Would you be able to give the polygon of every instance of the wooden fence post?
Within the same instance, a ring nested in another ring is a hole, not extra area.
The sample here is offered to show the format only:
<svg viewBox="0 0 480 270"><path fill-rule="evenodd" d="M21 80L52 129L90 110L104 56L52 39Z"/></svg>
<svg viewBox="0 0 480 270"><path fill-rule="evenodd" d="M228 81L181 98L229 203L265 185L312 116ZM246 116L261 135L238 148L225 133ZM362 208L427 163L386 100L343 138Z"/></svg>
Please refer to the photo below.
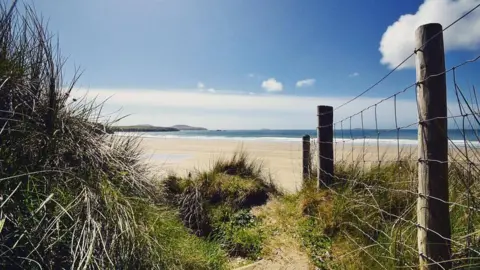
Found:
<svg viewBox="0 0 480 270"><path fill-rule="evenodd" d="M310 136L305 134L302 138L302 155L303 175L303 179L304 181L308 179L310 177L311 173L311 163L310 144Z"/></svg>
<svg viewBox="0 0 480 270"><path fill-rule="evenodd" d="M318 153L317 180L318 180L317 187L320 188L325 185L329 185L333 183L334 168L333 151L333 107L329 106L317 106L318 125L317 130L318 149Z"/></svg>
<svg viewBox="0 0 480 270"><path fill-rule="evenodd" d="M448 154L447 115L447 103L445 65L442 25L434 23L420 26L416 31L416 49L417 98L419 113L418 140L418 155L419 159L418 168L418 196L417 203L418 245L420 269L451 269L451 249L450 244L451 232L448 201Z"/></svg>

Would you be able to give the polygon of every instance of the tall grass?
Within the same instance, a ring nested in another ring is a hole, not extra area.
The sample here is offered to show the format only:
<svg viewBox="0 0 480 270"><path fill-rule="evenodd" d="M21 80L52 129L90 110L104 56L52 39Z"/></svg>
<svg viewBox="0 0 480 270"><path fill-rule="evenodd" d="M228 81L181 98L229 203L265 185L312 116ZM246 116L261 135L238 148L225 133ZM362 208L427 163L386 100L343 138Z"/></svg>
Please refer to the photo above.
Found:
<svg viewBox="0 0 480 270"><path fill-rule="evenodd" d="M306 182L299 196L299 200L304 217L299 224L300 234L312 260L318 267L326 269L334 268L345 269L386 269L401 268L414 269L418 268L416 213L417 162L408 157L400 161L366 168L354 163L339 164L336 168L336 186L317 190L314 179ZM453 265L462 269L479 266L480 260L480 246L478 230L480 226L480 220L477 213L465 206L473 206L480 195L478 181L478 174L473 175L461 163L451 163L449 169L450 195L450 210L452 230L452 239Z"/></svg>
<svg viewBox="0 0 480 270"><path fill-rule="evenodd" d="M67 86L62 79L63 62L53 38L45 28L43 22L30 7L20 8L14 4L9 5L4 1L0 6L0 225L0 267L7 269L171 269L215 269L224 267L225 256L220 247L192 236L182 225L176 213L162 205L163 196L160 189L155 186L146 167L140 161L141 152L137 148L139 142L134 138L112 137L105 132L112 123L105 123L101 115L101 104L84 100L74 102L69 98L77 77Z"/></svg>

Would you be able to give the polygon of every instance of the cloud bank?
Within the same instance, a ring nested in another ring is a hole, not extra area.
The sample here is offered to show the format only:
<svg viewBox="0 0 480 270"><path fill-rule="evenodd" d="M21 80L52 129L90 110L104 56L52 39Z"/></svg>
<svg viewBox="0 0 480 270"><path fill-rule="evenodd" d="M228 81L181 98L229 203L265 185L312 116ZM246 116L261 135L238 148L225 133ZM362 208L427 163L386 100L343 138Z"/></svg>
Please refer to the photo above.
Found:
<svg viewBox="0 0 480 270"><path fill-rule="evenodd" d="M429 23L440 23L444 28L461 16L480 3L480 0L425 0L414 14L406 14L399 17L398 20L388 27L381 38L379 50L381 53L382 57L380 62L390 68L394 68L413 52L415 48L415 31L419 26ZM446 51L461 50L474 50L480 48L480 11L477 10L458 22L444 33L444 42ZM415 67L415 61L413 56L410 60L403 64L400 68L410 68Z"/></svg>
<svg viewBox="0 0 480 270"><path fill-rule="evenodd" d="M329 105L337 108L351 97L313 96L297 96L260 94L252 95L247 92L243 94L228 94L218 89L214 95L207 92L199 92L195 89L174 89L166 90L144 89L78 89L73 92L72 98L80 99L83 95L88 99L96 98L98 102L108 99L102 111L113 118L125 115L130 115L121 120L120 124L148 124L166 126L182 123L203 126L212 129L259 129L263 128L280 129L316 129L316 105ZM397 107L398 125L402 126L417 122L416 101L397 99ZM336 111L334 115L335 122L346 118L379 101L379 98L361 97L348 105ZM394 128L395 113L392 99L377 106L377 120L380 128ZM363 113L364 128L375 128L375 112L373 108ZM359 128L362 124L361 114L352 118L352 128ZM345 129L350 128L350 118L343 123ZM451 105L452 110L459 106ZM340 125L334 127L340 129Z"/></svg>

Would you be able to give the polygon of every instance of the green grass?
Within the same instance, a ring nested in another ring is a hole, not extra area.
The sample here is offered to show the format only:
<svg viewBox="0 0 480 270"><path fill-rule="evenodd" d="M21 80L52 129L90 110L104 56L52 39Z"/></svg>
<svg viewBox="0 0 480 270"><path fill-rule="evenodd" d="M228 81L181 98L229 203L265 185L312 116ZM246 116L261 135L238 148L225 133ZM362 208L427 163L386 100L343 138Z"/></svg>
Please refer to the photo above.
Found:
<svg viewBox="0 0 480 270"><path fill-rule="evenodd" d="M218 243L197 237L184 227L178 211L165 204L165 198L146 165L142 163L137 138L113 137L105 132L112 124L102 120L101 103L82 99L72 102L70 96L76 77L70 85L62 80L63 61L56 47L49 42L53 40L41 20L30 7L21 8L0 3L0 111L0 268L5 269L225 269L227 262L227 255Z"/></svg>
<svg viewBox="0 0 480 270"><path fill-rule="evenodd" d="M260 221L247 210L241 210L231 214L229 210L225 211L221 206L212 211L218 212L213 214L212 220L214 229L212 233L211 237L223 247L230 255L235 256L243 257L254 260L258 258L261 253L263 243L265 236L259 225Z"/></svg>
<svg viewBox="0 0 480 270"><path fill-rule="evenodd" d="M264 234L259 225L261 221L249 212L253 206L264 205L271 196L279 193L268 176L264 174L260 161L249 158L245 152L241 151L236 153L229 159L223 159L217 160L209 171L203 172L198 172L192 176L184 178L171 176L166 179L163 184L165 194L172 206L178 208L184 224L197 235L218 243L232 256L238 256L248 258L253 260L259 257L261 253Z"/></svg>
<svg viewBox="0 0 480 270"><path fill-rule="evenodd" d="M416 215L417 163L405 161L364 168L356 164L340 164L335 168L337 177L336 182L330 189L324 188L318 191L313 180L306 181L302 190L295 198L303 217L298 221L297 226L302 242L314 264L321 269L373 269L418 268ZM450 201L460 204L450 206L452 238L463 245L468 245L469 249L452 243L454 266L464 269L479 263L479 255L473 251L479 251L479 233L480 221L478 214L461 206L471 204L480 196L478 182L473 180L478 179L478 175L468 174L464 167L452 163L449 168Z"/></svg>
<svg viewBox="0 0 480 270"><path fill-rule="evenodd" d="M139 245L144 248L143 252L150 255L139 257L146 262L140 264L147 268L151 268L159 266L164 269L170 269L174 268L183 269L225 269L227 261L226 254L218 244L210 241L206 241L191 234L183 225L177 215L173 210L151 205L142 201L136 199L133 208L136 215L135 221L139 224L143 230L138 239ZM139 266L138 261L131 267L135 268ZM144 250L151 247L153 250ZM156 264L161 263L161 265Z"/></svg>

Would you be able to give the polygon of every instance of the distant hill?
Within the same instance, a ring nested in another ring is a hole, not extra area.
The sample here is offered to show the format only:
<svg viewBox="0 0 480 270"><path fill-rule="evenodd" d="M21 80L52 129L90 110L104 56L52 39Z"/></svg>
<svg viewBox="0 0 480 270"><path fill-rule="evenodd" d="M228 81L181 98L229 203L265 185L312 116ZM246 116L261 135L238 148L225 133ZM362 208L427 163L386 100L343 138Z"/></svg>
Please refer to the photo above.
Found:
<svg viewBox="0 0 480 270"><path fill-rule="evenodd" d="M134 125L130 126L114 126L110 129L114 132L165 132L180 131L180 129L172 127L160 127L149 125Z"/></svg>
<svg viewBox="0 0 480 270"><path fill-rule="evenodd" d="M184 130L207 130L206 128L200 127L194 127L186 125L177 125L170 127L162 127L154 126L147 124L142 124L142 125L120 126L115 126L111 127L111 131L116 132L168 132Z"/></svg>
<svg viewBox="0 0 480 270"><path fill-rule="evenodd" d="M200 127L194 127L186 125L175 125L171 127L179 130L207 130L206 128Z"/></svg>

